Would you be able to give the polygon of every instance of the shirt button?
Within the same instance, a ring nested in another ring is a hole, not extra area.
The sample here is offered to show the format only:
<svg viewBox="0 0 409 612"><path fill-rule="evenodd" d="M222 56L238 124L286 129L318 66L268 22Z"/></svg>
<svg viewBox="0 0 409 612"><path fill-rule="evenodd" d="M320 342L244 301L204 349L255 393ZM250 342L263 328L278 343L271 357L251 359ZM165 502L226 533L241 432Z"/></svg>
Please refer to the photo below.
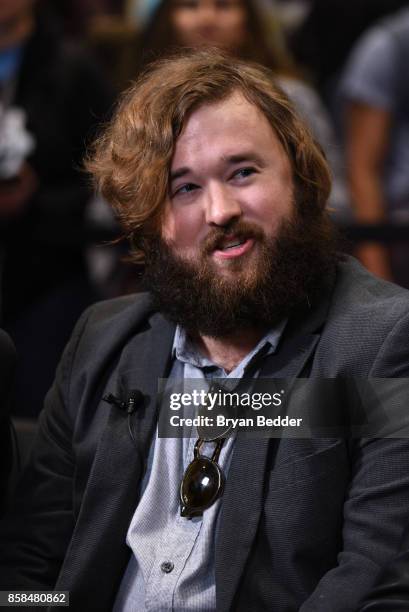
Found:
<svg viewBox="0 0 409 612"><path fill-rule="evenodd" d="M171 573L174 568L174 564L170 561L166 561L161 564L161 570L165 573Z"/></svg>

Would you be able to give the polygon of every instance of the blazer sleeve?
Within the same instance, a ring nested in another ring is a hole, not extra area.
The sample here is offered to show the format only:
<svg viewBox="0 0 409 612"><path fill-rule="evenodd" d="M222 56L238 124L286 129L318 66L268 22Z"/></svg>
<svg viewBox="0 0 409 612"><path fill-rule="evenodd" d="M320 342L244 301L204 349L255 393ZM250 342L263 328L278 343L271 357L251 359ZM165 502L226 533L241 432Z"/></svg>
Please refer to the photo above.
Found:
<svg viewBox="0 0 409 612"><path fill-rule="evenodd" d="M2 516L5 508L12 465L12 450L13 448L10 427L10 404L16 361L16 351L10 337L0 328L0 517Z"/></svg>
<svg viewBox="0 0 409 612"><path fill-rule="evenodd" d="M39 428L30 461L22 475L10 510L0 524L0 590L41 589L53 589L74 527L73 502L73 488L72 483L75 465L71 447L71 441L73 426L73 417L68 414L67 401L72 365L90 311L86 311L79 320L57 370L55 381L45 400L45 406L39 418Z"/></svg>
<svg viewBox="0 0 409 612"><path fill-rule="evenodd" d="M402 535L409 518L409 442L406 431L402 430L402 438L390 437L353 440L351 446L351 480L344 506L343 547L338 556L337 565L324 575L311 595L300 608L301 612L357 612L373 587L381 569L395 557L401 545ZM405 315L398 320L380 347L369 376L377 378L409 377L409 317ZM364 611L395 609L383 606L372 608L369 603ZM405 577L409 574L409 563L406 554ZM393 436L399 435L399 428L395 428ZM409 609L407 602L405 607L396 609ZM409 591L406 584L406 596Z"/></svg>
<svg viewBox="0 0 409 612"><path fill-rule="evenodd" d="M407 612L409 609L409 550L408 533L406 533L405 550L399 556L394 559L392 563L383 569L378 578L375 587L365 601L359 612Z"/></svg>

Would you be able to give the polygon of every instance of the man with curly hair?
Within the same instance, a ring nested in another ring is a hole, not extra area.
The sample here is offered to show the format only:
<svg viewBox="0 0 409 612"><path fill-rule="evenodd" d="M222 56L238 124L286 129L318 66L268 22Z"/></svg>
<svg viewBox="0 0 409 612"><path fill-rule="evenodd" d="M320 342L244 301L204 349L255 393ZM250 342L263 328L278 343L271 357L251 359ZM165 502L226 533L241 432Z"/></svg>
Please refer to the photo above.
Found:
<svg viewBox="0 0 409 612"><path fill-rule="evenodd" d="M143 267L148 292L94 305L83 314L65 351L40 421L38 439L16 495L15 506L2 531L1 589L54 589L70 592L71 610L172 610L353 612L370 589L380 566L395 555L409 506L409 445L406 439L344 436L314 437L222 437L200 427L187 438L158 436L158 407L163 414L163 396L158 396L158 378L173 381L226 382L268 378L407 377L409 370L409 303L406 291L371 277L356 261L339 255L325 207L330 189L330 177L323 153L267 70L229 58L217 51L201 51L158 62L148 69L123 98L87 163L100 190L116 211L131 242L135 261Z"/></svg>

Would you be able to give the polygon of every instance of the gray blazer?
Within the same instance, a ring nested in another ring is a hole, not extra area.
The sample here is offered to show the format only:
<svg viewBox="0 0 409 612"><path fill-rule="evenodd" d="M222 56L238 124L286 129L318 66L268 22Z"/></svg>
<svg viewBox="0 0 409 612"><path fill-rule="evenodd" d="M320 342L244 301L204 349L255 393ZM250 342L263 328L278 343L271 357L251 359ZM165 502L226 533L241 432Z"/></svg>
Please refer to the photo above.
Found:
<svg viewBox="0 0 409 612"><path fill-rule="evenodd" d="M157 378L166 376L175 327L152 309L150 295L144 294L98 304L87 310L79 321L58 368L55 383L47 397L32 458L18 491L15 510L3 527L0 567L0 588L59 589L71 591L71 611L110 611L130 554L125 542L126 533L138 499L138 489L156 419ZM409 514L409 442L404 439L237 439L223 498L215 560L217 611L353 612L372 585L381 565L394 555ZM318 304L293 314L265 374L281 377L409 377L409 292L371 277L354 259L341 263ZM120 394L133 389L141 390L145 399L132 416L137 446L130 439L126 414L101 399L109 393Z"/></svg>

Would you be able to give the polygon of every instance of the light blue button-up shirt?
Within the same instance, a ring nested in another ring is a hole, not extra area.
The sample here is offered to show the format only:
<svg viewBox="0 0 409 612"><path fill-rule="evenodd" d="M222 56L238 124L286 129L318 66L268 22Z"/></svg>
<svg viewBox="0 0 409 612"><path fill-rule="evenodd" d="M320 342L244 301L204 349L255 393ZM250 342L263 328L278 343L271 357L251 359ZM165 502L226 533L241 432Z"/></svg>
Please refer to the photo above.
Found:
<svg viewBox="0 0 409 612"><path fill-rule="evenodd" d="M193 451L197 436L193 431L192 436L183 438L159 438L156 434L151 444L146 471L142 484L142 496L129 526L126 542L133 552L119 590L114 607L114 612L163 612L167 611L208 612L216 610L215 563L215 539L221 502L220 498L199 517L189 519L180 516L179 488L184 472L193 458ZM265 356L275 351L285 324L279 326L266 334L258 344L229 375L198 352L182 328L178 326L175 335L172 354L174 359L169 378L185 379L242 378L246 367L262 350ZM227 476L234 445L234 436L226 439L217 462ZM203 454L211 455L215 445L210 441L202 450Z"/></svg>

